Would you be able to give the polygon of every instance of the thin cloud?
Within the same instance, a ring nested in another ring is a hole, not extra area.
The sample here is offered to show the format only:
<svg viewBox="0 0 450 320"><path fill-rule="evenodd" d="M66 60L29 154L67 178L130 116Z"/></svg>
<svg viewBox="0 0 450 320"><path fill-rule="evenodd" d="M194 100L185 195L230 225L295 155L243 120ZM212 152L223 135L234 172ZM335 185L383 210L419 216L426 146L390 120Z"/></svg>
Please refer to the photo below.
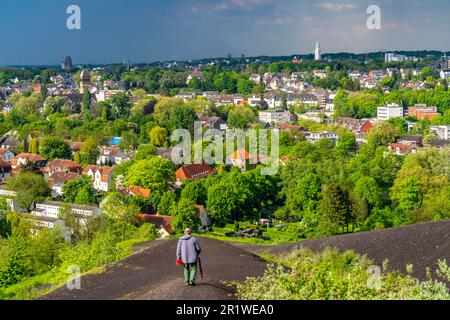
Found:
<svg viewBox="0 0 450 320"><path fill-rule="evenodd" d="M327 3L322 3L318 4L318 7L330 11L336 11L351 10L356 8L356 5L349 3L339 3L325 2Z"/></svg>

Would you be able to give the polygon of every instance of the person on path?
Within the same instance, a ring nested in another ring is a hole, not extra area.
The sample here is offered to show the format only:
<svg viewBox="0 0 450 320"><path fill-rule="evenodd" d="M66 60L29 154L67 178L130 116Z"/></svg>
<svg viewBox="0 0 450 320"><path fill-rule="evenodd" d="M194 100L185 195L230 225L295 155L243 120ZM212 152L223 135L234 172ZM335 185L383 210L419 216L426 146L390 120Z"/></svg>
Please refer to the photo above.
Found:
<svg viewBox="0 0 450 320"><path fill-rule="evenodd" d="M195 282L197 274L198 264L198 256L201 252L201 249L198 240L194 237L191 236L191 231L188 227L184 232L184 236L180 238L178 243L176 256L178 260L182 260L183 264L184 280L185 285L196 286Z"/></svg>

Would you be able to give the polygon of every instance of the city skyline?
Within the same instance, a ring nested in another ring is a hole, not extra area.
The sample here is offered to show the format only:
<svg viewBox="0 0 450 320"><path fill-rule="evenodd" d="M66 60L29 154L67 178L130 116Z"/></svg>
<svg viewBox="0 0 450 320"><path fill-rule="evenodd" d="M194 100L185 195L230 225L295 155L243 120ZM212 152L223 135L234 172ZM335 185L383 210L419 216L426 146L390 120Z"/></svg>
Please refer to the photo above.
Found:
<svg viewBox="0 0 450 320"><path fill-rule="evenodd" d="M226 56L227 54L253 56L282 56L314 53L314 44L320 41L322 54L338 52L364 53L377 51L424 50L449 51L450 45L442 43L450 24L445 13L450 7L450 3L440 0L425 3L421 1L380 1L382 30L369 30L365 24L369 15L365 12L372 1L328 1L220 0L209 1L193 0L184 1L174 0L168 3L158 0L146 3L137 0L109 2L105 0L90 1L61 1L56 5L48 1L38 3L28 0L18 1L0 0L0 35L5 49L0 52L0 65L60 65L65 56L71 56L76 64L98 64L121 63L125 57L133 62L142 63L157 61L184 60ZM82 30L68 30L66 26L66 8L74 3L81 7Z"/></svg>

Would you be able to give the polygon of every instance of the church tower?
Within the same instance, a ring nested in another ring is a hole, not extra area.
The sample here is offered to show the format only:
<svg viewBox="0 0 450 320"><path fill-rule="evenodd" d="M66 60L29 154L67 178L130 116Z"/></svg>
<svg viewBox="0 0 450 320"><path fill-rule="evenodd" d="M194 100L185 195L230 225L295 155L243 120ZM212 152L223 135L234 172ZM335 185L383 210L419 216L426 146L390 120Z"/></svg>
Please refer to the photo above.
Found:
<svg viewBox="0 0 450 320"><path fill-rule="evenodd" d="M84 94L85 91L89 92L90 89L92 84L91 81L91 76L90 72L86 69L83 69L80 76L80 83L79 88L80 94Z"/></svg>

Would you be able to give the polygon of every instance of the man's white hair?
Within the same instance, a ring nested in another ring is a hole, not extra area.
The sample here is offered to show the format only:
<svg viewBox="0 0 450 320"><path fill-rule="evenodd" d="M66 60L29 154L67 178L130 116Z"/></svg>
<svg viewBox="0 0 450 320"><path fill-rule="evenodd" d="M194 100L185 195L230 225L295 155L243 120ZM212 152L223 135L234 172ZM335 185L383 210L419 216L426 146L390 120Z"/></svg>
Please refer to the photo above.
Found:
<svg viewBox="0 0 450 320"><path fill-rule="evenodd" d="M184 232L186 233L184 234L191 234L191 229L190 228L186 228Z"/></svg>

